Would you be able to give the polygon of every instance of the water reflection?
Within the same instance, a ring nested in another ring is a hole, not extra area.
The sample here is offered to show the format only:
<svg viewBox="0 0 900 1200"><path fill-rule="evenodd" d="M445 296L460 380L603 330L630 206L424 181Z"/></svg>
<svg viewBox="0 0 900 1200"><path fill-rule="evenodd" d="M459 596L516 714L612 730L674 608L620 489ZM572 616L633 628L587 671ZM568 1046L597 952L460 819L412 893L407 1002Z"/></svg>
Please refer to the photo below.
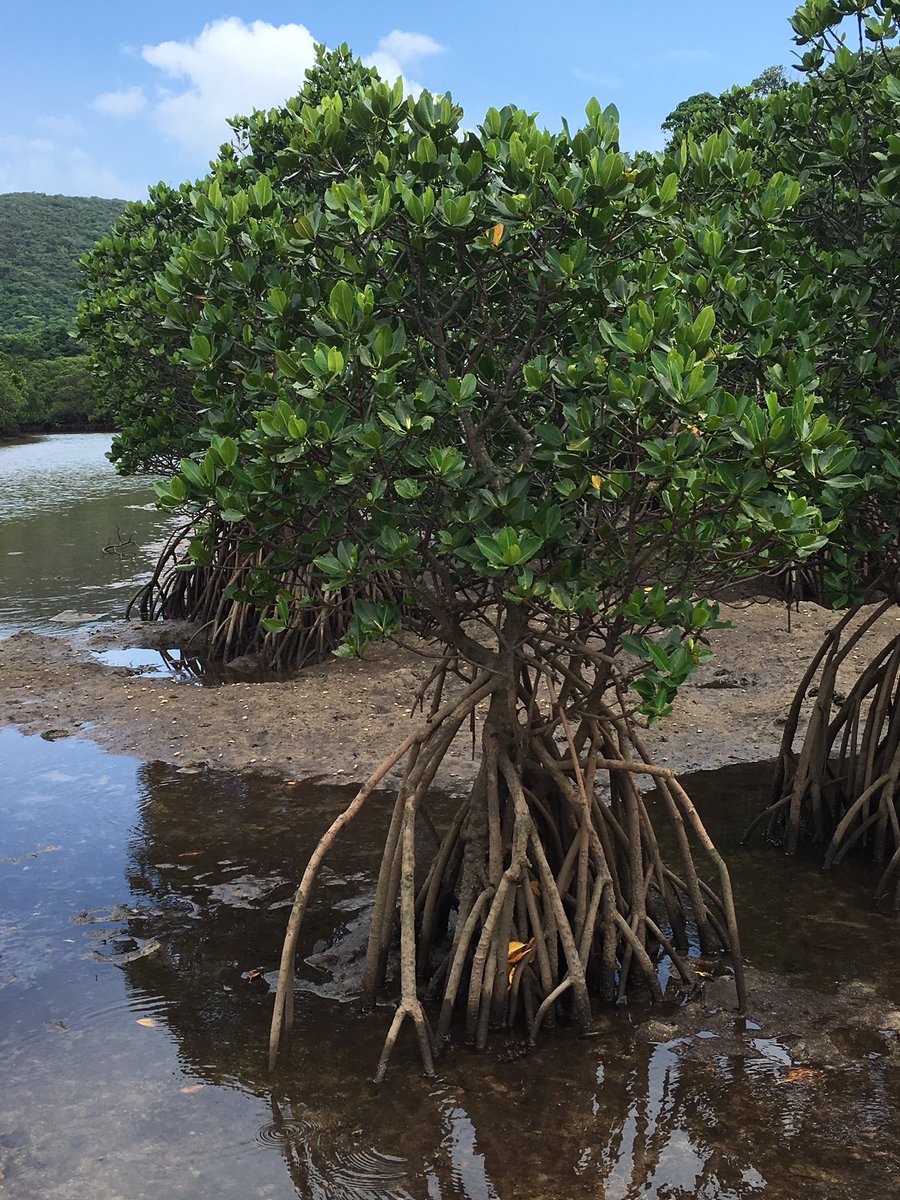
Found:
<svg viewBox="0 0 900 1200"><path fill-rule="evenodd" d="M296 865L346 796L341 790L291 787L266 779L138 764L72 741L50 744L0 733L3 918L0 971L5 1087L0 1106L6 1197L45 1197L116 1196L315 1198L322 1200L490 1200L494 1197L741 1200L762 1195L837 1200L887 1192L891 1163L878 1154L897 1143L897 1073L886 1054L825 1073L815 1087L786 1085L792 1055L775 1030L748 1023L687 1036L677 1029L677 1011L606 1013L599 1038L583 1041L557 1031L530 1055L516 1039L496 1038L482 1057L452 1046L434 1082L420 1078L414 1045L402 1044L385 1088L368 1084L390 1014L387 1006L365 1015L345 1001L357 985L376 846L387 820L386 804L378 799L326 871L305 937L297 1036L275 1078L265 1072L264 1050L271 998L266 977L275 967ZM850 894L837 907L840 919L862 915ZM769 893L769 917L785 906L785 895Z"/></svg>
<svg viewBox="0 0 900 1200"><path fill-rule="evenodd" d="M291 678L294 673L269 667L260 656L248 654L224 664L190 651L190 642L187 648L156 649L137 646L127 646L92 652L97 661L107 666L124 668L135 675L153 679L161 678L171 681L189 682L206 686L219 686L235 683L273 681Z"/></svg>

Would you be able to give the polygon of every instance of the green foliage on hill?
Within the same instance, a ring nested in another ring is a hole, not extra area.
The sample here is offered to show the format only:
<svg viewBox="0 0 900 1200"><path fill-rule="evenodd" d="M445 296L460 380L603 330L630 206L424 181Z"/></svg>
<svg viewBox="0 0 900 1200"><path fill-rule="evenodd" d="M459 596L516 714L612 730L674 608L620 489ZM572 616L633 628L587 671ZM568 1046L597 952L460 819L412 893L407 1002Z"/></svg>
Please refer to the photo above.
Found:
<svg viewBox="0 0 900 1200"><path fill-rule="evenodd" d="M0 437L28 429L84 429L108 424L104 402L95 395L89 361L77 340L71 336L79 293L78 257L111 229L124 207L123 201L95 198L52 196L30 193L0 194Z"/></svg>
<svg viewBox="0 0 900 1200"><path fill-rule="evenodd" d="M78 301L78 260L81 254L108 233L124 208L124 201L89 197L50 196L34 193L10 193L0 195L0 334L39 333L47 327L72 325Z"/></svg>

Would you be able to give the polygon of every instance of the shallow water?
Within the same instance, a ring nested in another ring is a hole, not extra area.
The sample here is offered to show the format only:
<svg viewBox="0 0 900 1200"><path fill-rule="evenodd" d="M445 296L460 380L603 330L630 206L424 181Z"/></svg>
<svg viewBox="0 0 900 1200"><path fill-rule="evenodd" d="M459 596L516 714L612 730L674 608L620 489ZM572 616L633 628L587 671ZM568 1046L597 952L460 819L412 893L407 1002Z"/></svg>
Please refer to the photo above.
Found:
<svg viewBox="0 0 900 1200"><path fill-rule="evenodd" d="M297 863L347 796L346 789L295 787L268 778L172 768L108 755L84 740L48 742L3 729L0 733L0 1164L5 1199L219 1200L232 1197L400 1200L578 1199L853 1200L889 1195L898 1137L899 1073L889 1045L868 1047L848 1069L827 1070L815 1087L783 1086L793 1058L776 1033L736 1019L739 1052L718 1053L716 1036L682 1037L663 1022L677 1020L676 1010L626 1010L601 1016L601 1036L584 1041L556 1032L528 1055L515 1040L495 1038L481 1057L458 1045L441 1061L437 1081L421 1078L411 1042L404 1037L385 1086L369 1085L391 1009L361 1016L353 1002L379 839L387 820L387 801L376 796L325 872L303 939L297 1033L284 1066L270 1079L263 1064L271 998L264 978L242 978L274 969ZM794 970L828 990L857 977L879 992L890 984L880 965L893 923L872 910L864 881L801 869L783 874L774 853L734 852L735 879L750 959L767 968ZM754 781L728 770L691 781L722 841L734 840L761 774ZM794 904L817 905L820 932L789 955L772 946L802 923ZM814 960L832 937L840 950Z"/></svg>
<svg viewBox="0 0 900 1200"><path fill-rule="evenodd" d="M156 510L151 482L145 477L121 478L105 456L112 439L106 434L53 434L0 443L0 638L24 629L61 633L73 626L52 619L66 610L101 619L121 617L129 600L152 567L173 517Z"/></svg>
<svg viewBox="0 0 900 1200"><path fill-rule="evenodd" d="M182 682L214 687L237 683L264 682L291 678L294 673L270 667L250 656L225 664L195 653L188 643L188 647L172 647L168 649L156 649L137 646L124 646L102 651L92 651L93 657L104 665L126 669L133 675L146 679L165 679L171 682Z"/></svg>

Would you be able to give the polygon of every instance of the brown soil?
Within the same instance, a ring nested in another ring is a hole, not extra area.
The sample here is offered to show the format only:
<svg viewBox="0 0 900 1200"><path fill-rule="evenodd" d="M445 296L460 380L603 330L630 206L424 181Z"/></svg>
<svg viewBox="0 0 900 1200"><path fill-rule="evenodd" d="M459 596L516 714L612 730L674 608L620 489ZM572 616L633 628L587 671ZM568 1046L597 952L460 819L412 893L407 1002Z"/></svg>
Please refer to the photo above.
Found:
<svg viewBox="0 0 900 1200"><path fill-rule="evenodd" d="M388 644L374 648L361 661L332 660L286 681L248 682L202 687L166 679L149 679L128 669L101 665L93 653L117 647L169 647L187 644L191 631L182 625L124 623L65 638L22 633L0 642L0 724L12 724L29 733L86 734L109 750L177 764L200 763L239 769L249 765L294 779L364 779L422 718L410 715L410 706L432 663L411 650ZM777 752L784 716L807 662L836 615L811 604L792 614L790 633L783 605L768 603L722 608L734 627L713 634L714 658L683 691L674 716L653 729L648 738L659 762L684 772L770 758ZM464 784L472 772L471 742L463 736L447 757L440 782L449 789ZM895 610L882 619L849 662L842 684L847 689L867 659L866 651L894 634L899 619Z"/></svg>

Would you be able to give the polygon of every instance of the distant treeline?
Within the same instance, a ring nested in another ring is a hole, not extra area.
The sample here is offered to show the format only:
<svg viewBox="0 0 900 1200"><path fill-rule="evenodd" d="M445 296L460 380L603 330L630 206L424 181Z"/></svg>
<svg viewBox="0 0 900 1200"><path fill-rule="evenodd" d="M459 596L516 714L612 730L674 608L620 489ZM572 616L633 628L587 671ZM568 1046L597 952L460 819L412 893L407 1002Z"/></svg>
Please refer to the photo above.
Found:
<svg viewBox="0 0 900 1200"><path fill-rule="evenodd" d="M81 254L109 232L125 205L121 200L56 196L27 193L0 194L0 437L26 431L111 428L112 422L110 396L95 394L85 350L72 334L78 299L78 260Z"/></svg>

